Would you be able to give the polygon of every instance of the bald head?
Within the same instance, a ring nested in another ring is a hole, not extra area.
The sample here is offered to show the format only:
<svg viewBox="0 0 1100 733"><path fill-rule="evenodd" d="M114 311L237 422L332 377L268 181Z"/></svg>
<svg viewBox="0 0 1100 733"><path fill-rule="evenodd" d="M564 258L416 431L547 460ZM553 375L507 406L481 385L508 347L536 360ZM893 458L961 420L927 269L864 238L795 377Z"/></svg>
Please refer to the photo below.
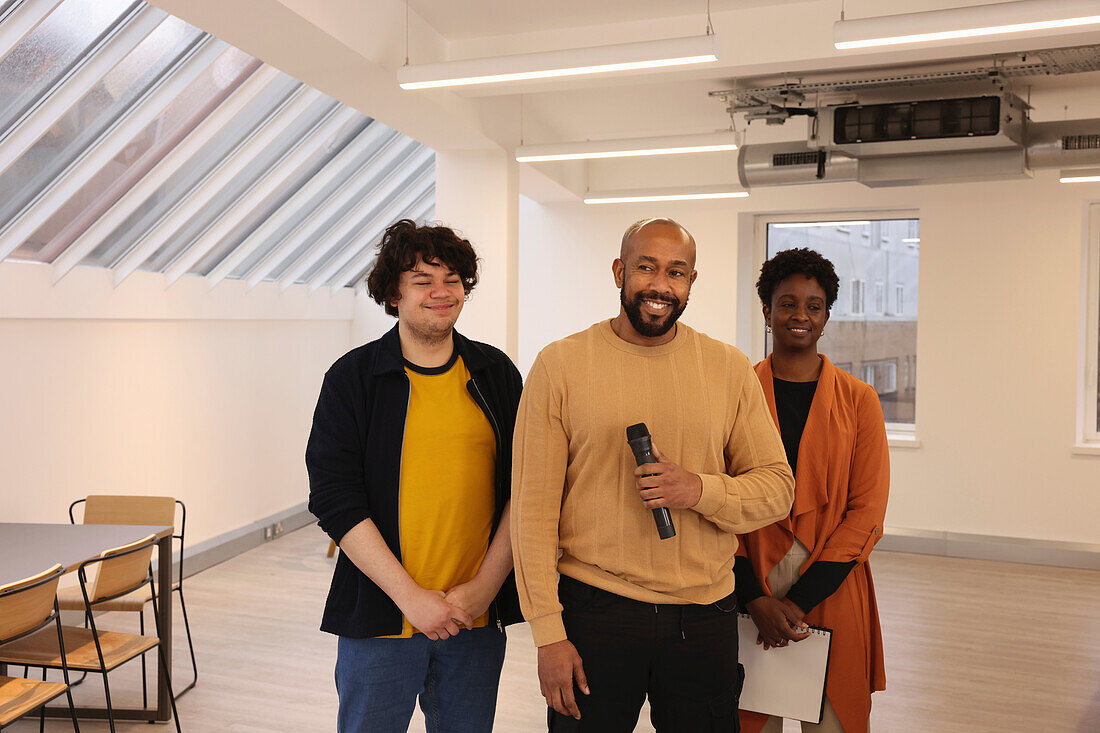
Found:
<svg viewBox="0 0 1100 733"><path fill-rule="evenodd" d="M696 246L693 236L681 225L672 219L663 217L654 217L637 221L629 227L623 235L620 251L620 259L627 263L631 260L638 243L650 237L654 237L678 244L682 249L682 258L694 269L696 258Z"/></svg>

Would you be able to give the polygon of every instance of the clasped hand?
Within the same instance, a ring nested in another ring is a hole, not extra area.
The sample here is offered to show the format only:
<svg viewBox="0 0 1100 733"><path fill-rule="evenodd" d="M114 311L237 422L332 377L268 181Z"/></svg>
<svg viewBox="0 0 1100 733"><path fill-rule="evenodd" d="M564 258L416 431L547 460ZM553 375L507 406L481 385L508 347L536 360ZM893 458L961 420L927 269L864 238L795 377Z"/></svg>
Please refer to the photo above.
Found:
<svg viewBox="0 0 1100 733"><path fill-rule="evenodd" d="M454 587L447 592L417 588L400 608L413 627L432 640L443 640L458 634L461 627L473 628L475 619L483 615L488 609L494 595L475 581L471 581Z"/></svg>
<svg viewBox="0 0 1100 733"><path fill-rule="evenodd" d="M647 508L654 509L663 507L681 509L687 509L693 507L698 503L702 493L702 481L699 476L666 459L655 445L652 450L657 463L649 463L638 466L634 473L640 497Z"/></svg>
<svg viewBox="0 0 1100 733"><path fill-rule="evenodd" d="M748 603L747 608L759 632L757 642L766 650L773 647L784 647L790 642L801 641L809 636L807 624L803 621L804 613L796 604L786 598L779 600L769 596L761 596Z"/></svg>

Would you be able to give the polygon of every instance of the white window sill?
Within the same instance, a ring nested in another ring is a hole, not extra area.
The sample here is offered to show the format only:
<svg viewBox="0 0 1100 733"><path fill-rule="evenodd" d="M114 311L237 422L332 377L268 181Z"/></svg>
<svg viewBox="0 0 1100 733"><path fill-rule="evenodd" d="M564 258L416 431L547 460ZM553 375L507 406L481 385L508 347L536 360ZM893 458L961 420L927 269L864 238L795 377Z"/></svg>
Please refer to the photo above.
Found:
<svg viewBox="0 0 1100 733"><path fill-rule="evenodd" d="M888 446L891 448L901 448L914 449L922 447L919 439L915 434L905 433L888 433Z"/></svg>
<svg viewBox="0 0 1100 733"><path fill-rule="evenodd" d="M1075 455L1085 455L1100 456L1100 442L1091 442L1087 443L1079 442L1072 447L1071 453Z"/></svg>

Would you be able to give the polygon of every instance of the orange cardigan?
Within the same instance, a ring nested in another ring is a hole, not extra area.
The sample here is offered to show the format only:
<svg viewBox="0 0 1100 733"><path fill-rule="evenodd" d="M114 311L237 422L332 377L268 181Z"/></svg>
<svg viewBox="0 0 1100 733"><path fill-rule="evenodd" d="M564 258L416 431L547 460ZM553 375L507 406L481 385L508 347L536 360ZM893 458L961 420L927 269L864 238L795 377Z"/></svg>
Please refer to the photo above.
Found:
<svg viewBox="0 0 1100 733"><path fill-rule="evenodd" d="M767 576L791 547L796 536L811 552L800 573L816 561L858 562L837 591L805 615L806 623L833 629L826 693L845 731L867 730L873 691L886 689L881 632L868 557L874 545L881 538L889 487L889 458L882 408L874 388L834 366L823 354L823 366L799 447L794 504L790 515L774 524L742 536L738 553L748 557L763 590L770 595ZM775 422L778 426L770 356L755 367ZM757 733L766 721L766 716L741 710L742 732ZM755 639L743 639L740 643L754 643Z"/></svg>

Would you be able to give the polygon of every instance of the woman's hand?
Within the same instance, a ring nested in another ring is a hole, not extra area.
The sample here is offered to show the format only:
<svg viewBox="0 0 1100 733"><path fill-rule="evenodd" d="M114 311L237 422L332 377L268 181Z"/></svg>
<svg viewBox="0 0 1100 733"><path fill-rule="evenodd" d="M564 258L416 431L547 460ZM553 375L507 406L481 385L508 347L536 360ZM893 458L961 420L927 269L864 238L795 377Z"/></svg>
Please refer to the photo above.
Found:
<svg viewBox="0 0 1100 733"><path fill-rule="evenodd" d="M746 604L749 612L759 632L757 643L763 644L764 649L786 646L790 642L796 642L808 637L807 625L802 620L804 613L792 602L786 599L780 600L767 596L762 596Z"/></svg>

